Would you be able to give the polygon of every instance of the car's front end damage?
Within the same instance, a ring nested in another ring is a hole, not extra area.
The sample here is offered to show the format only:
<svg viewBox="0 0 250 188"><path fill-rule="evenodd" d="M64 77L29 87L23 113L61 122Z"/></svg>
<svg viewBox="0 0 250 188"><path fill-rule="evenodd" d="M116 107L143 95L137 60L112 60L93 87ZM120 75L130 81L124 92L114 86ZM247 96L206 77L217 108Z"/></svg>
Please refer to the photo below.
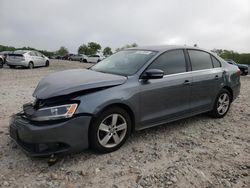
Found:
<svg viewBox="0 0 250 188"><path fill-rule="evenodd" d="M67 96L55 97L51 99L43 100L37 99L34 103L30 103L23 105L23 111L17 114L12 116L10 122L10 134L11 138L15 140L15 142L23 148L26 152L32 156L47 156L53 154L65 153L70 152L77 152L82 150L88 148L88 130L91 118L91 115L87 114L82 114L80 115L75 113L77 109L80 102L78 101L70 100L71 95Z"/></svg>
<svg viewBox="0 0 250 188"><path fill-rule="evenodd" d="M89 78L90 74L99 76L104 73L97 73L93 71L83 70L74 70L71 71L55 73L41 80L36 89L33 95L36 99L34 102L23 105L23 109L20 113L16 114L11 117L9 130L11 138L23 149L31 156L48 156L54 154L78 152L88 148L89 145L88 138L89 127L93 114L85 112L81 110L84 102L79 99L83 96L120 84L124 82L124 78L120 78L115 76L105 75L107 79L104 79L96 84L92 83L94 81ZM64 79L59 78L64 75Z"/></svg>
<svg viewBox="0 0 250 188"><path fill-rule="evenodd" d="M91 118L91 116L80 116L64 120L55 120L44 122L39 122L33 121L27 118L26 114L22 112L15 115L11 117L10 124L10 135L13 140L23 149L31 156L48 156L52 154L57 154L71 152L77 152L82 150L88 148L88 130Z"/></svg>

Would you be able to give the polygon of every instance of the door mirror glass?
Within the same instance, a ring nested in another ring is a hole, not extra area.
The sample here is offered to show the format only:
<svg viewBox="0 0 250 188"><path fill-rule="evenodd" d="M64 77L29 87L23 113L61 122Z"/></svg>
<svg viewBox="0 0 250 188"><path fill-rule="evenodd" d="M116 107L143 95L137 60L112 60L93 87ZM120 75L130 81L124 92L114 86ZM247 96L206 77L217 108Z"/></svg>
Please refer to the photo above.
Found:
<svg viewBox="0 0 250 188"><path fill-rule="evenodd" d="M141 78L144 79L158 79L163 78L164 74L164 73L162 70L158 69L148 69L150 70L145 71L142 76Z"/></svg>

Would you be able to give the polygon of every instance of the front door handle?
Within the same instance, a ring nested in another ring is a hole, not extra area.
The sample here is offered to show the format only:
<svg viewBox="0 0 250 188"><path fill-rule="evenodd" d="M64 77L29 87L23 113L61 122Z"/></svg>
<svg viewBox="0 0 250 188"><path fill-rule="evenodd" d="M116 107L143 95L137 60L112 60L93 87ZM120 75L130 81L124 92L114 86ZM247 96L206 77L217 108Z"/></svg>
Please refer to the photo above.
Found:
<svg viewBox="0 0 250 188"><path fill-rule="evenodd" d="M192 83L188 80L185 80L183 84L186 85L188 85Z"/></svg>
<svg viewBox="0 0 250 188"><path fill-rule="evenodd" d="M215 80L218 80L219 78L219 76L217 74L215 77Z"/></svg>

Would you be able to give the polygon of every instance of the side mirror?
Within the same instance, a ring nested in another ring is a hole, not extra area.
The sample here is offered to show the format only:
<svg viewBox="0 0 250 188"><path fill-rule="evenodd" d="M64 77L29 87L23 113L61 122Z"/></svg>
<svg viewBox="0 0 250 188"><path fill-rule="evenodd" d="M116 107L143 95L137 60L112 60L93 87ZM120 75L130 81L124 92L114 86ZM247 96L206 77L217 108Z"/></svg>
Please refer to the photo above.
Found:
<svg viewBox="0 0 250 188"><path fill-rule="evenodd" d="M148 80L149 79L158 79L163 78L164 74L164 72L162 70L158 69L148 69L150 70L146 70L143 74L141 78L144 79Z"/></svg>

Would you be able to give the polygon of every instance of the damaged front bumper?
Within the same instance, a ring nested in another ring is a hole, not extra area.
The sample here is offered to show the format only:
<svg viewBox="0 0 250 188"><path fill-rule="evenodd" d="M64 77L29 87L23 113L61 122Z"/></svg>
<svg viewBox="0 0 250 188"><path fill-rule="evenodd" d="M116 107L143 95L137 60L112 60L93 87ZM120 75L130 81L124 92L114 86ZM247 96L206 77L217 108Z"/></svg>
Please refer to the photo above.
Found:
<svg viewBox="0 0 250 188"><path fill-rule="evenodd" d="M22 116L22 114L17 114L11 117L9 130L10 136L19 146L31 156L35 157L48 156L54 154L78 152L88 148L89 145L88 140L88 131L91 119L91 116L80 116L76 117L63 121L59 121L45 123L41 124L37 122L32 122Z"/></svg>

